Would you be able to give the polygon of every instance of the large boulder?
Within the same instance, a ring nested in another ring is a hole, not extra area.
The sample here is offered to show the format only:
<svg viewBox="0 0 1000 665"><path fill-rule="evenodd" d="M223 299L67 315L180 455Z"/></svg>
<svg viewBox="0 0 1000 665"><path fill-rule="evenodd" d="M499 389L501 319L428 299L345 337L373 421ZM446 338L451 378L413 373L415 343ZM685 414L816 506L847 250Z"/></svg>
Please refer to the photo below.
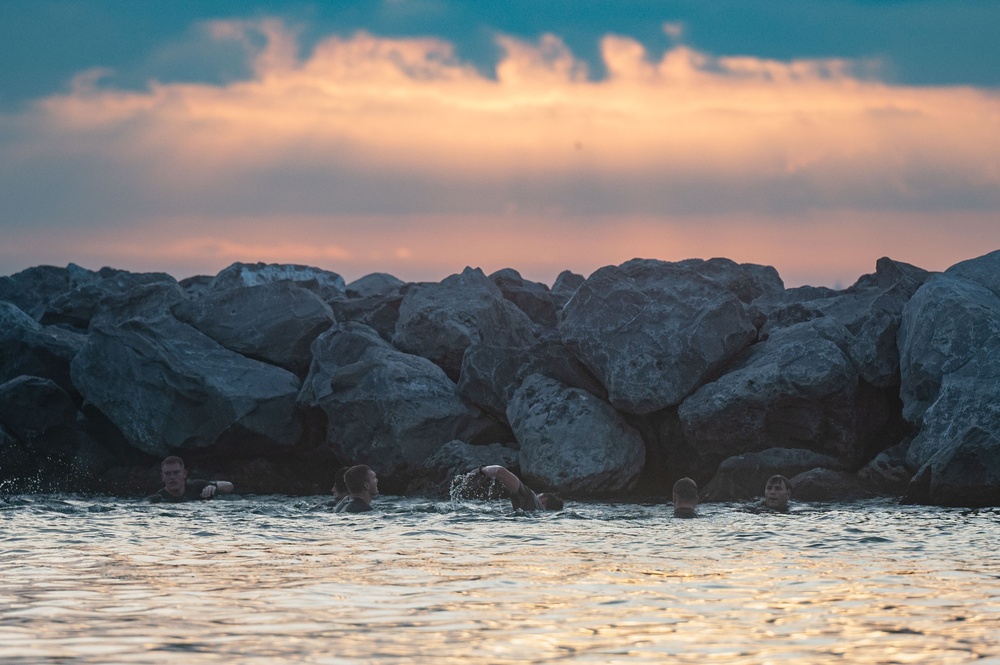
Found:
<svg viewBox="0 0 1000 665"><path fill-rule="evenodd" d="M85 334L54 327L44 327L11 303L0 301L0 384L24 374L51 379L66 392L76 394L70 376L70 362L83 346L86 340Z"/></svg>
<svg viewBox="0 0 1000 665"><path fill-rule="evenodd" d="M94 282L97 278L94 272L71 263L65 269L52 266L40 266L29 268L13 275L0 277L0 300L11 302L34 319L40 320L45 312L50 301L80 286Z"/></svg>
<svg viewBox="0 0 1000 665"><path fill-rule="evenodd" d="M858 455L859 420L855 402L858 391L858 375L846 353L850 334L832 318L822 317L776 331L765 341L750 347L728 371L716 380L705 385L680 405L679 412L686 439L704 456L726 457L773 447L802 448L848 460Z"/></svg>
<svg viewBox="0 0 1000 665"><path fill-rule="evenodd" d="M514 395L507 409L508 419L521 447L519 457L521 471L528 484L539 483L540 487L577 494L599 495L630 490L635 486L645 460L645 447L641 436L611 406L584 390L569 387L545 376L535 374L528 377Z"/></svg>
<svg viewBox="0 0 1000 665"><path fill-rule="evenodd" d="M688 259L677 263L689 268L695 272L718 282L734 294L744 303L750 303L758 298L783 291L784 285L776 269L770 266L754 264L739 264L727 258L713 258L708 260Z"/></svg>
<svg viewBox="0 0 1000 665"><path fill-rule="evenodd" d="M325 300L344 297L346 286L342 277L337 273L309 266L294 264L267 264L260 262L253 264L237 262L218 273L210 284L210 290L227 290L235 288L246 287L281 281L288 281L315 292Z"/></svg>
<svg viewBox="0 0 1000 665"><path fill-rule="evenodd" d="M174 315L227 348L248 357L281 367L303 377L307 373L311 360L310 346L319 334L330 328L336 321L330 306L314 293L298 286L291 281L278 281L253 286L212 292L195 300L180 302L171 309Z"/></svg>
<svg viewBox="0 0 1000 665"><path fill-rule="evenodd" d="M112 306L120 306L122 296L138 288L147 287L162 287L176 289L179 296L181 292L175 278L165 273L132 273L127 271L104 267L92 275L90 280L81 283L70 290L56 296L47 303L39 319L42 324L56 324L83 329L88 328L93 318Z"/></svg>
<svg viewBox="0 0 1000 665"><path fill-rule="evenodd" d="M843 465L837 460L829 456L802 449L771 448L759 452L742 454L728 458L722 462L713 478L701 492L701 500L708 502L743 501L762 496L767 480L774 475L781 475L791 478L803 472L816 468L825 468L839 471L843 470Z"/></svg>
<svg viewBox="0 0 1000 665"><path fill-rule="evenodd" d="M156 318L133 318L117 324L100 321L94 323L87 343L71 364L72 380L87 402L101 411L122 433L132 446L151 455L160 456L200 449L240 453L245 456L274 452L298 442L301 430L294 408L300 381L288 371L243 356L225 348L207 336L165 314Z"/></svg>
<svg viewBox="0 0 1000 665"><path fill-rule="evenodd" d="M43 378L31 376L21 376L0 385L0 424L17 439L23 442L42 440L49 433L56 429L74 426L77 413L76 405L70 396L53 381Z"/></svg>
<svg viewBox="0 0 1000 665"><path fill-rule="evenodd" d="M332 309L338 322L354 322L366 325L376 330L386 342L391 342L399 316L400 307L404 298L403 291L393 293L365 295L329 301L329 305Z"/></svg>
<svg viewBox="0 0 1000 665"><path fill-rule="evenodd" d="M817 468L798 474L790 479L791 494L794 499L804 501L850 501L867 498L868 493L857 476L848 472L824 468Z"/></svg>
<svg viewBox="0 0 1000 665"><path fill-rule="evenodd" d="M739 298L717 280L703 276L690 267L658 261L637 259L618 266L610 266L598 270L580 287L564 309L559 331L564 342L607 388L611 403L619 410L637 414L650 413L681 402L756 338L756 330Z"/></svg>
<svg viewBox="0 0 1000 665"><path fill-rule="evenodd" d="M515 305L504 298L499 288L479 269L466 268L461 274L452 275L438 284L416 284L409 287L399 309L399 315L392 343L402 351L427 358L440 366L453 381L458 381L463 357L467 348L477 342L503 346L524 346L534 342L533 324L528 316Z"/></svg>
<svg viewBox="0 0 1000 665"><path fill-rule="evenodd" d="M319 336L312 345L313 362L298 401L305 409L320 410L326 417L326 443L346 462L356 464L365 463L387 475L400 474L419 467L444 444L457 438L467 439L476 426L475 413L460 400L455 385L437 365L422 357L402 352L394 348L369 327L354 322L338 325Z"/></svg>
<svg viewBox="0 0 1000 665"><path fill-rule="evenodd" d="M863 486L870 494L884 496L904 496L907 492L910 481L914 474L914 470L906 463L906 455L911 441L907 440L885 450L877 455L858 471L857 475Z"/></svg>
<svg viewBox="0 0 1000 665"><path fill-rule="evenodd" d="M563 270L557 277L552 286L550 291L557 310L561 311L562 307L569 301L579 288L587 280L584 276L572 272L568 270Z"/></svg>
<svg viewBox="0 0 1000 665"><path fill-rule="evenodd" d="M979 507L1000 505L1000 438L995 429L989 431L977 426L970 426L956 439L951 440L927 461L914 476L908 489L908 500L938 505Z"/></svg>
<svg viewBox="0 0 1000 665"><path fill-rule="evenodd" d="M398 294L406 283L390 274L384 273L370 273L348 284L345 291L348 298L366 298L376 296L388 296Z"/></svg>
<svg viewBox="0 0 1000 665"><path fill-rule="evenodd" d="M464 398L500 419L506 420L506 409L513 395L525 378L532 374L539 373L559 381L568 386L582 389L602 398L606 398L606 391L574 355L569 352L560 341L548 339L523 347L510 347L476 343L468 348L463 358L459 390Z"/></svg>
<svg viewBox="0 0 1000 665"><path fill-rule="evenodd" d="M554 327L558 323L556 303L549 288L544 284L526 280L515 269L508 268L492 273L489 277L497 286L505 298L511 301L520 309L527 314L534 323L544 327Z"/></svg>
<svg viewBox="0 0 1000 665"><path fill-rule="evenodd" d="M188 292L177 282L157 281L135 285L123 291L107 293L100 299L90 323L99 319L107 323L114 323L137 317L152 318L169 314L173 307L188 300Z"/></svg>

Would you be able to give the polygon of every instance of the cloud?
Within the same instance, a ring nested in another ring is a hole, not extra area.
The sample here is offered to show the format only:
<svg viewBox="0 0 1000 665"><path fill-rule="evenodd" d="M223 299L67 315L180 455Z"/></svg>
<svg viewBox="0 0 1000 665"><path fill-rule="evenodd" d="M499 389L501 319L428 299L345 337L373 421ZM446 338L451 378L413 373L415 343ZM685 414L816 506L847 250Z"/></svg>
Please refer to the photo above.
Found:
<svg viewBox="0 0 1000 665"><path fill-rule="evenodd" d="M0 117L0 212L7 227L69 228L105 225L151 233L156 220L202 220L191 237L150 249L138 234L133 243L111 247L114 256L233 258L362 262L378 256L415 266L432 250L422 237L434 237L439 251L469 252L469 248L446 243L434 218L463 219L470 229L516 215L555 230L544 238L577 232L596 241L578 250L598 251L616 225L647 234L692 229L681 235L692 251L705 227L739 235L740 224L712 226L712 218L768 220L768 229L818 228L852 210L881 225L900 225L921 211L968 211L977 220L1000 211L1000 99L996 92L968 87L910 87L890 85L875 78L879 63L834 59L773 60L708 54L677 42L658 59L651 59L641 44L627 37L606 35L599 45L608 75L596 80L555 34L530 43L503 35L496 40L503 53L491 78L459 58L451 43L435 38L384 38L364 32L326 38L303 56L294 29L276 19L208 22L198 32L248 52L252 77L224 82L151 82L141 91L109 87L103 70L80 72L69 92L40 99L28 113ZM348 228L352 219L368 220L365 232L392 235L378 246L346 231L344 241L324 230L319 244L242 240L206 228L266 227L280 219L327 219L313 229ZM539 266L547 261L515 236L498 237L489 243L517 251ZM679 41L683 26L669 23L663 28ZM621 261L644 252L621 252Z"/></svg>

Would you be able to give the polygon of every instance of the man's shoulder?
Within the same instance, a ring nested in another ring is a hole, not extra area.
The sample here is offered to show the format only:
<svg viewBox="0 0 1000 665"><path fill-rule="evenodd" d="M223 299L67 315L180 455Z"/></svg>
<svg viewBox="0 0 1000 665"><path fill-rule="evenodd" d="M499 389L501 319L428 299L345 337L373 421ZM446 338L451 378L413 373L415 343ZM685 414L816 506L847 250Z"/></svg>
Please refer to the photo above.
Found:
<svg viewBox="0 0 1000 665"><path fill-rule="evenodd" d="M514 510L526 510L530 511L537 510L542 510L541 504L535 492L522 482L517 492L511 496L511 502Z"/></svg>
<svg viewBox="0 0 1000 665"><path fill-rule="evenodd" d="M358 497L346 497L334 508L334 512L343 513L357 513L371 511L372 507L362 499Z"/></svg>

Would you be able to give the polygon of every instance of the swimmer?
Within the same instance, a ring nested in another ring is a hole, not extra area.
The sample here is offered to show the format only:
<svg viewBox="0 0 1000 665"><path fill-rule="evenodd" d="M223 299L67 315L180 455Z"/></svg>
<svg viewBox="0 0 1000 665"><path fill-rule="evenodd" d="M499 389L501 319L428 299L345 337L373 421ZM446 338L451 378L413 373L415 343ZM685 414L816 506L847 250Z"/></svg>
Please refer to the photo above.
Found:
<svg viewBox="0 0 1000 665"><path fill-rule="evenodd" d="M339 502L350 494L344 480L344 476L349 467L341 467L335 474L333 486L331 490L335 502Z"/></svg>
<svg viewBox="0 0 1000 665"><path fill-rule="evenodd" d="M697 485L694 480L686 477L675 482L672 490L673 494L674 517L683 518L693 518L698 516L696 510L699 498Z"/></svg>
<svg viewBox="0 0 1000 665"><path fill-rule="evenodd" d="M777 512L789 512L789 500L791 492L790 483L787 478L782 475L777 474L770 477L765 484L763 507L769 510Z"/></svg>
<svg viewBox="0 0 1000 665"><path fill-rule="evenodd" d="M201 480L187 480L188 472L182 459L176 456L170 456L161 461L161 477L164 487L156 493L147 498L150 503L169 502L178 502L213 499L218 493L231 493L235 487L231 482L222 480L213 481Z"/></svg>
<svg viewBox="0 0 1000 665"><path fill-rule="evenodd" d="M525 511L548 510L557 511L562 509L564 504L562 499L555 494L549 493L536 494L529 488L514 474L502 466L498 465L482 466L470 473L470 475L482 474L490 478L497 478L510 493L511 504L514 510L520 509Z"/></svg>
<svg viewBox="0 0 1000 665"><path fill-rule="evenodd" d="M346 470L344 474L344 481L349 494L334 507L334 512L358 513L372 511L371 502L374 497L378 496L377 475L368 465L356 465Z"/></svg>

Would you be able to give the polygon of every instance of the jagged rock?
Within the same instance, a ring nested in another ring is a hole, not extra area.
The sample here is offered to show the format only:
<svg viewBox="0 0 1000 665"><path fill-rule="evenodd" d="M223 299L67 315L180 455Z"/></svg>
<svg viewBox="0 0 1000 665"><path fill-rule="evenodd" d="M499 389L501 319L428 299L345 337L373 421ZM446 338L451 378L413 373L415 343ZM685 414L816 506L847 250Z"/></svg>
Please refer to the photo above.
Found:
<svg viewBox="0 0 1000 665"><path fill-rule="evenodd" d="M60 324L82 329L88 328L93 318L109 307L109 300L121 307L121 296L139 287L150 286L161 284L170 287L176 287L176 280L170 275L163 273L136 273L105 267L92 274L92 279L52 298L46 305L39 320L46 325Z"/></svg>
<svg viewBox="0 0 1000 665"><path fill-rule="evenodd" d="M137 285L123 292L107 293L101 298L90 322L99 319L107 323L115 323L134 317L152 318L169 314L172 307L187 300L187 292L176 282L152 282Z"/></svg>
<svg viewBox="0 0 1000 665"><path fill-rule="evenodd" d="M519 464L525 480L530 485L537 481L541 487L578 494L600 494L631 490L635 485L645 460L645 447L641 436L609 405L584 390L569 387L545 376L535 374L528 377L514 395L507 409L508 419L520 445Z"/></svg>
<svg viewBox="0 0 1000 665"><path fill-rule="evenodd" d="M211 290L226 290L282 281L289 281L314 292L326 301L340 297L344 297L346 286L342 277L336 273L309 266L293 264L266 264L259 262L255 264L247 264L238 262L231 265L216 275L211 284Z"/></svg>
<svg viewBox="0 0 1000 665"><path fill-rule="evenodd" d="M956 439L950 441L928 460L914 476L908 489L908 500L938 505L979 507L1000 505L1000 439L995 430L988 431L976 426L970 426Z"/></svg>
<svg viewBox="0 0 1000 665"><path fill-rule="evenodd" d="M523 279L519 272L513 269L507 268L493 273L489 277L497 286L505 298L513 303L526 314L535 323L544 327L554 327L558 323L557 316L557 307L549 288L544 284Z"/></svg>
<svg viewBox="0 0 1000 665"><path fill-rule="evenodd" d="M70 362L87 341L85 334L53 327L44 327L11 303L0 301L0 384L22 375L30 375L50 379L68 393L77 394L70 378Z"/></svg>
<svg viewBox="0 0 1000 665"><path fill-rule="evenodd" d="M785 286L778 273L773 267L754 264L739 264L727 258L713 258L708 260L692 259L681 261L676 264L690 268L695 272L718 282L734 294L744 303L749 303L765 295L782 292Z"/></svg>
<svg viewBox="0 0 1000 665"><path fill-rule="evenodd" d="M565 270L558 275L552 286L550 291L558 311L561 310L564 305L569 301L578 289L586 280L584 276Z"/></svg>
<svg viewBox="0 0 1000 665"><path fill-rule="evenodd" d="M153 319L133 318L116 325L95 320L88 342L71 363L72 380L85 399L109 418L133 447L159 457L186 450L207 448L249 456L270 453L297 442L301 431L294 409L300 383L291 372L244 357L227 349L191 327L165 315Z"/></svg>
<svg viewBox="0 0 1000 665"><path fill-rule="evenodd" d="M816 468L821 468L842 471L844 467L839 461L829 456L802 449L772 448L754 453L747 453L728 458L720 465L715 475L701 493L701 500L708 502L743 501L762 496L767 481L771 476L779 474L789 479L803 472Z"/></svg>
<svg viewBox="0 0 1000 665"><path fill-rule="evenodd" d="M468 348L463 358L461 376L458 386L460 394L469 401L501 419L506 420L506 409L513 395L527 376L538 373L559 381L567 386L583 389L601 398L606 398L607 392L574 355L570 353L561 342L554 340L544 340L526 347L503 347L480 343L474 344Z"/></svg>
<svg viewBox="0 0 1000 665"><path fill-rule="evenodd" d="M848 460L859 453L858 413L855 404L858 387L857 373L846 355L849 333L832 318L823 317L776 331L765 341L752 346L717 380L704 386L680 405L679 413L687 440L703 455L731 456L773 447L802 448Z"/></svg>
<svg viewBox="0 0 1000 665"><path fill-rule="evenodd" d="M46 433L60 427L71 427L75 422L77 410L74 401L64 390L51 380L32 376L21 376L0 385L0 425L20 441L27 442L42 439Z"/></svg>
<svg viewBox="0 0 1000 665"><path fill-rule="evenodd" d="M868 494L857 476L848 472L822 468L817 468L798 474L790 479L793 499L801 501L849 501L866 498Z"/></svg>
<svg viewBox="0 0 1000 665"><path fill-rule="evenodd" d="M49 302L55 298L82 285L88 284L96 280L96 274L71 262L65 269L52 266L39 266L30 268L10 276L0 277L0 300L11 302L37 321L41 319Z"/></svg>
<svg viewBox="0 0 1000 665"><path fill-rule="evenodd" d="M227 348L248 357L281 367L303 377L307 373L311 360L310 346L319 334L330 328L335 322L334 314L329 305L315 294L288 281L282 281L212 292L196 300L178 303L171 309L174 315Z"/></svg>
<svg viewBox="0 0 1000 665"><path fill-rule="evenodd" d="M336 320L340 322L354 322L366 325L376 330L386 342L391 342L399 316L400 306L404 298L403 291L381 295L372 295L355 297L339 300L331 300L329 304L334 312Z"/></svg>
<svg viewBox="0 0 1000 665"><path fill-rule="evenodd" d="M870 494L885 496L902 496L906 494L909 483L914 474L914 470L906 464L906 456L910 441L904 441L880 453L860 470L857 475L862 484Z"/></svg>
<svg viewBox="0 0 1000 665"><path fill-rule="evenodd" d="M978 284L989 290L995 295L1000 297L1000 250L996 250L985 255L957 263L946 270L945 275L961 278Z"/></svg>
<svg viewBox="0 0 1000 665"><path fill-rule="evenodd" d="M579 289L564 309L559 329L563 342L595 375L607 389L611 403L619 410L637 414L649 413L679 403L720 369L737 353L756 338L756 331L741 301L717 281L699 274L689 267L657 261L636 259L618 267L609 266L596 271Z"/></svg>
<svg viewBox="0 0 1000 665"><path fill-rule="evenodd" d="M215 278L213 276L201 275L197 275L180 280L178 284L190 298L198 298L212 291L212 284Z"/></svg>
<svg viewBox="0 0 1000 665"><path fill-rule="evenodd" d="M533 324L526 314L504 298L500 290L478 269L467 268L460 274L450 276L438 284L410 285L400 306L399 316L392 342L400 350L427 358L440 366L453 381L458 381L464 352L472 343L479 342L502 346L526 346L534 341Z"/></svg>
<svg viewBox="0 0 1000 665"><path fill-rule="evenodd" d="M405 472L406 467L418 468L444 444L457 438L469 440L477 425L474 412L460 400L455 385L440 368L425 358L401 352L389 345L372 329L356 322L338 325L319 336L312 345L313 362L299 397L299 404L308 409L320 409L326 415L326 441L341 458L352 464L365 463L388 475Z"/></svg>
<svg viewBox="0 0 1000 665"><path fill-rule="evenodd" d="M390 274L384 273L373 273L364 276L352 282L346 286L346 294L348 298L366 298L376 296L392 296L397 295L406 283Z"/></svg>

